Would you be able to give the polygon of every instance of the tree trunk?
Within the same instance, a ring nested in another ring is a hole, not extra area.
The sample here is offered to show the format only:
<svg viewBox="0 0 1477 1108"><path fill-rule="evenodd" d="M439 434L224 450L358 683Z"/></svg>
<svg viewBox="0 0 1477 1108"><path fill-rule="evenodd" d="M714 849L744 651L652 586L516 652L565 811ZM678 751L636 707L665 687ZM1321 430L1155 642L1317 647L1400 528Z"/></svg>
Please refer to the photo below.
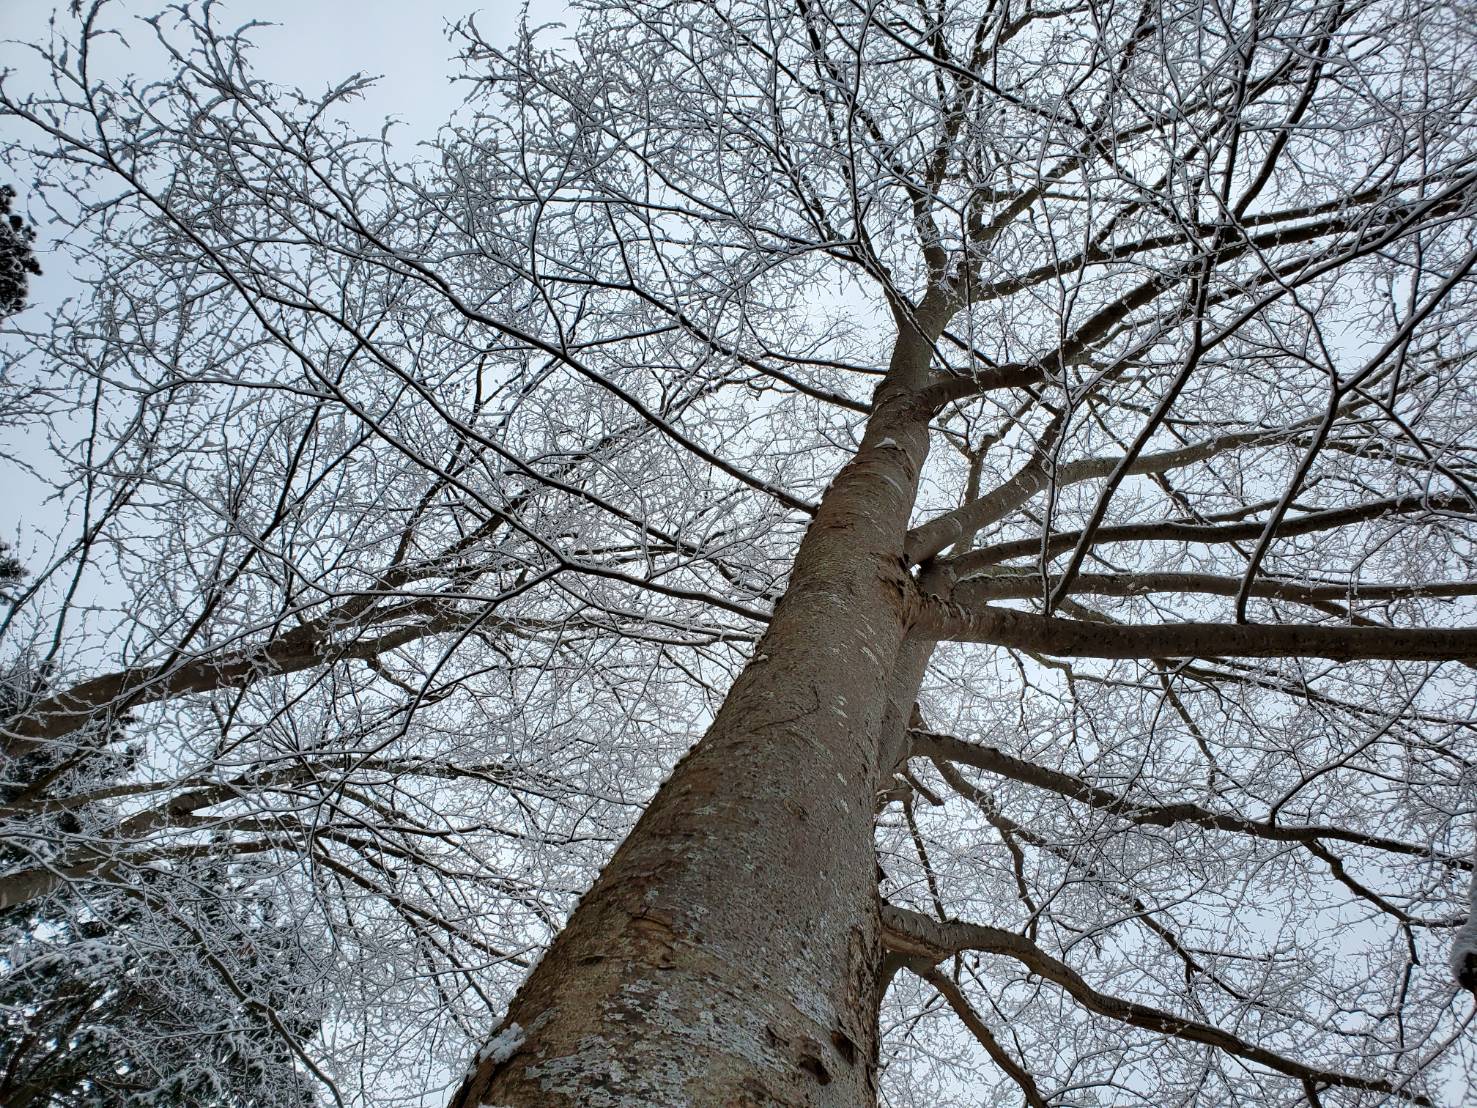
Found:
<svg viewBox="0 0 1477 1108"><path fill-rule="evenodd" d="M676 768L515 999L506 1020L451 1103L457 1108L479 1105L831 1105L851 1108L875 1102L881 947L873 826L875 798L891 768L883 738L894 666L908 630L913 588L902 559L904 536L927 446L927 417L914 400L928 356L928 342L915 334L894 353L892 372L878 392L862 447L829 487L798 552L788 587L751 662L732 688L708 733Z"/></svg>

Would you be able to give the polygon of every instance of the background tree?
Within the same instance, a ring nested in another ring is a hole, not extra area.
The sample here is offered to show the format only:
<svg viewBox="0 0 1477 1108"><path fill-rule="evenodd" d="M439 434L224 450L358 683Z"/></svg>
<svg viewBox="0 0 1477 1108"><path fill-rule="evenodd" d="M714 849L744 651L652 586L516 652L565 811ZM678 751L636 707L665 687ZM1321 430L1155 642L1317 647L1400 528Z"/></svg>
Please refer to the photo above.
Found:
<svg viewBox="0 0 1477 1108"><path fill-rule="evenodd" d="M29 288L29 276L40 276L40 265L34 255L35 230L26 223L21 215L12 213L11 208L16 196L15 189L11 185L0 186L0 318L14 314L25 307Z"/></svg>
<svg viewBox="0 0 1477 1108"><path fill-rule="evenodd" d="M445 1081L483 1041L456 1103L978 1103L982 1087L1029 1104L1445 1102L1472 1083L1471 998L1453 983L1447 956L1465 916L1473 843L1472 593L1473 23L1455 3L1035 4L590 0L565 54L461 34L482 95L410 166L331 122L352 81L319 102L253 80L239 38L190 8L153 22L176 67L164 84L111 77L96 7L53 67L54 91L2 100L29 134L10 154L100 258L91 297L36 338L36 357L67 372L79 421L64 482L82 525L20 596L4 633L69 678L8 722L7 755L19 762L133 714L150 748L115 780L75 794L88 834L29 839L34 813L12 813L6 906L148 889L202 866L245 894L260 862L331 956L307 985L262 1003L316 1015L300 1061L328 1096L376 1098ZM83 602L98 576L124 597ZM169 913L178 893L133 901Z"/></svg>
<svg viewBox="0 0 1477 1108"><path fill-rule="evenodd" d="M21 582L26 575L24 565L9 553L10 545L0 540L0 599L10 600L9 591Z"/></svg>
<svg viewBox="0 0 1477 1108"><path fill-rule="evenodd" d="M270 875L207 860L204 865L184 864L128 887L98 885L69 889L70 896L27 897L0 912L0 1102L20 1108L49 1108L109 1104L304 1106L315 1101L302 1070L303 1045L319 1028L302 1003L313 995L313 932L298 936L263 886ZM0 867L11 870L35 865L59 845L80 843L124 814L98 794L117 800L117 781L137 775L147 744L125 734L127 717L73 733L66 744L45 744L7 762L0 803L8 835L0 844ZM51 691L48 666L28 665L23 658L12 663L0 686L0 719L14 719ZM0 581L17 585L26 575L18 560L0 560Z"/></svg>

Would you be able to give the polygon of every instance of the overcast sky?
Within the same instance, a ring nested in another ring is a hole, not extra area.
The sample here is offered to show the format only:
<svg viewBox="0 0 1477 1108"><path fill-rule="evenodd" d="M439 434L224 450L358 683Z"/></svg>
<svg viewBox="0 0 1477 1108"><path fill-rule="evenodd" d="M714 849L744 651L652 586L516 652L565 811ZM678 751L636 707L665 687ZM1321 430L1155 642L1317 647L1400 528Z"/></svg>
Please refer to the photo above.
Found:
<svg viewBox="0 0 1477 1108"><path fill-rule="evenodd" d="M499 44L512 41L526 5L519 0L289 0L218 0L216 24L230 29L251 21L273 25L255 28L250 36L259 46L252 60L259 74L274 82L318 94L358 71L376 77L377 82L358 103L345 107L344 114L360 132L377 136L388 118L400 121L389 133L398 151L409 156L416 142L432 137L470 89L465 83L450 80L460 70L447 31L451 23L473 14L485 39ZM74 36L80 21L54 0L0 0L0 71L11 70L10 83L17 92L36 87L45 74L37 57L25 44L46 42L53 13L59 5L58 32ZM110 75L125 67L141 76L155 76L163 63L152 32L139 18L165 9L172 0L112 0L103 8L103 24L121 29L129 42L127 55L111 49L104 57L104 71ZM42 308L61 299L59 263L47 269L45 228L37 246L45 274L33 283L31 303ZM574 20L565 0L528 0L527 15L532 26ZM0 114L0 136L18 134L16 121ZM23 207L28 183L14 180Z"/></svg>
<svg viewBox="0 0 1477 1108"><path fill-rule="evenodd" d="M228 0L222 0L218 22L226 27L254 20L278 24L252 32L260 47L255 59L259 72L274 81L317 92L357 71L383 76L376 89L365 100L358 123L375 126L391 115L407 124L397 141L432 134L463 95L448 79L456 69L446 25L474 13L485 37L492 41L510 41L525 5L511 0ZM0 39L43 42L55 3L51 0L0 0ZM115 0L104 9L108 23L126 27L134 16L149 14L167 6L166 0ZM564 0L529 0L529 19L534 25L570 19ZM0 44L0 68L25 67L25 50L10 41ZM147 27L129 33L136 49L148 38ZM64 15L58 25L74 28L76 19Z"/></svg>
<svg viewBox="0 0 1477 1108"><path fill-rule="evenodd" d="M430 138L464 96L468 86L452 84L455 48L446 35L448 25L474 12L483 37L492 42L511 42L525 4L508 0L218 0L217 24L230 29L252 20L277 24L251 32L258 48L253 61L259 73L274 82L318 93L358 71L380 77L376 86L343 114L361 132L377 136L388 117L402 122L389 133L399 153L410 155L416 142ZM44 474L55 467L46 447L46 428L7 428L0 452L0 540L12 542L25 565L41 567L76 526L46 484L12 463L18 460ZM79 24L62 0L0 0L0 70L10 70L13 95L35 87L45 72L25 43L45 43L53 11L60 6L57 31L74 37ZM126 53L113 49L103 55L104 72L132 71L145 78L160 74L161 53L150 47L154 33L137 18L166 9L173 0L113 0L104 8L103 23L123 29L130 47ZM31 306L15 322L37 327L51 308L76 291L66 259L51 251L46 225L39 220L37 250L44 276L31 280ZM574 20L564 0L529 0L528 17L532 25ZM14 119L0 115L0 138L22 135ZM21 210L26 206L29 181L15 180ZM0 183L8 182L0 166Z"/></svg>

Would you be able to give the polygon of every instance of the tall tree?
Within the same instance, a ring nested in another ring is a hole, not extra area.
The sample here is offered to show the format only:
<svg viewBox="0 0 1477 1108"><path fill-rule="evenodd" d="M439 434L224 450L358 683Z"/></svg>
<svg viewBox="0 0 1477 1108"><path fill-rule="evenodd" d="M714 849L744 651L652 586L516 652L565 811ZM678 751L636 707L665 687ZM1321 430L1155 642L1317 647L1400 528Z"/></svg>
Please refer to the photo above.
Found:
<svg viewBox="0 0 1477 1108"><path fill-rule="evenodd" d="M482 1042L452 1104L927 1104L1025 1100L1028 1105L1444 1102L1477 1075L1471 996L1460 990L1477 797L1472 604L1477 31L1462 4L1409 0L1025 5L997 0L585 0L572 46L551 51L532 29L509 49L460 29L479 97L413 165L331 122L352 81L316 99L261 84L207 5L152 21L177 69L166 83L107 78L97 7L53 64L53 92L0 97L31 135L11 152L98 257L91 301L37 340L37 356L70 371L83 433L65 481L83 525L27 589L5 629L77 679L9 720L5 752L22 760L129 712L152 722L149 757L72 804L100 814L85 835L34 844L24 811L4 813L22 856L0 880L0 904L150 884L194 865L263 857L340 954L327 986L338 1006L304 1055L329 1094L416 1084ZM128 595L83 601L100 571Z"/></svg>

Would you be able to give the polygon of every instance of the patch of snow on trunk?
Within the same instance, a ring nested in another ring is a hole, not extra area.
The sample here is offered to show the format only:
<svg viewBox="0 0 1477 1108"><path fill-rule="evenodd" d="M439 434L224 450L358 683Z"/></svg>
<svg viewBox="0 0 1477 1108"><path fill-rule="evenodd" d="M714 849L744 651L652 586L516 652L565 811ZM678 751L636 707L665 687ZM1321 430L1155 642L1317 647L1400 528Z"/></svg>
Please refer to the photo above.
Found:
<svg viewBox="0 0 1477 1108"><path fill-rule="evenodd" d="M517 1022L513 1022L488 1041L478 1052L477 1061L479 1065L490 1060L495 1067L505 1062L524 1044L526 1037L524 1031Z"/></svg>

